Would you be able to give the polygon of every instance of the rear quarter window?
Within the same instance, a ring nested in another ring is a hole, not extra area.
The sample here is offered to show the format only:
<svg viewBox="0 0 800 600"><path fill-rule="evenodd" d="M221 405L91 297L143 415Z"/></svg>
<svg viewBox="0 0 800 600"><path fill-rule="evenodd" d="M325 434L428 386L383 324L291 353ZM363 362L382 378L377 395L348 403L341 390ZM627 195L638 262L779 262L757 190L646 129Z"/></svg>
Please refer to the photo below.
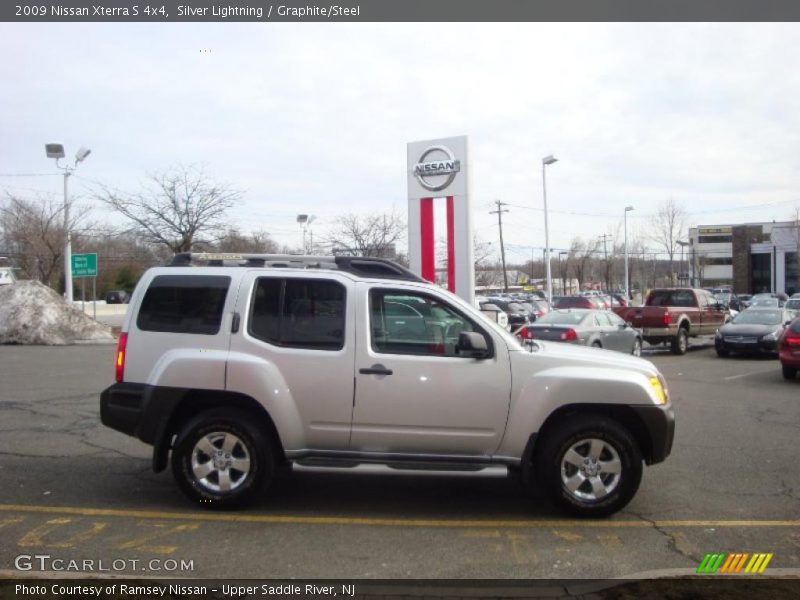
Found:
<svg viewBox="0 0 800 600"><path fill-rule="evenodd" d="M231 280L229 276L197 276L163 275L155 277L151 282L140 305L136 323L138 328L143 331L213 335L219 333L224 306Z"/></svg>

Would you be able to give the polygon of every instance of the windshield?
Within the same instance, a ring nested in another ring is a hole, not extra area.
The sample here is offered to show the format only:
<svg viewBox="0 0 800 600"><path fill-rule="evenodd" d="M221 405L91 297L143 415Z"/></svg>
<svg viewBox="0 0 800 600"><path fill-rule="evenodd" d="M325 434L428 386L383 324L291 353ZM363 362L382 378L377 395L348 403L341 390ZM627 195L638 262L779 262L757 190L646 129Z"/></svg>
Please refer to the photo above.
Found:
<svg viewBox="0 0 800 600"><path fill-rule="evenodd" d="M782 323L782 313L779 311L752 311L748 310L737 315L731 322L735 324L747 324L770 325L776 325Z"/></svg>
<svg viewBox="0 0 800 600"><path fill-rule="evenodd" d="M764 297L756 299L751 302L751 307L778 307L779 303L778 299L774 298L767 298Z"/></svg>
<svg viewBox="0 0 800 600"><path fill-rule="evenodd" d="M800 298L795 298L797 299L792 299L788 300L785 304L785 308L789 309L794 310L800 309Z"/></svg>
<svg viewBox="0 0 800 600"><path fill-rule="evenodd" d="M537 324L575 325L581 322L586 317L588 313L580 312L550 312L537 320Z"/></svg>

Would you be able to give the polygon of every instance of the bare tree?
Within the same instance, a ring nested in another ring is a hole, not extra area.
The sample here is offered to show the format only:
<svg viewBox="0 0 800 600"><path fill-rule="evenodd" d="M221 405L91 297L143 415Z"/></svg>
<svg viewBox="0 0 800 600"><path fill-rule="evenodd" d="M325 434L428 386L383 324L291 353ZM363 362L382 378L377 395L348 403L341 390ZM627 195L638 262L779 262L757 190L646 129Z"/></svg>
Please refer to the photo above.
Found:
<svg viewBox="0 0 800 600"><path fill-rule="evenodd" d="M12 255L24 276L38 280L55 289L60 285L59 280L63 278L64 225L64 207L62 202L42 198L30 200L8 194L0 209L0 224L4 232L6 250ZM77 230L77 223L87 214L87 209L72 206L70 214L70 230Z"/></svg>
<svg viewBox="0 0 800 600"><path fill-rule="evenodd" d="M195 168L179 166L170 171L149 176L149 185L143 191L130 194L116 191L104 186L94 196L130 220L132 224L131 230L149 242L165 247L173 253L191 251L196 243L213 244L227 228L227 211L239 201L241 193L228 185L213 182L201 171Z"/></svg>
<svg viewBox="0 0 800 600"><path fill-rule="evenodd" d="M350 213L340 216L335 220L333 228L327 236L325 242L330 244L337 254L353 256L366 256L388 258L395 258L397 255L396 244L403 240L406 229L406 225L403 219L394 212L361 216Z"/></svg>
<svg viewBox="0 0 800 600"><path fill-rule="evenodd" d="M651 220L651 226L652 230L651 239L658 247L664 249L669 258L670 283L674 285L674 256L677 251L678 242L685 233L688 215L683 206L675 202L673 197L659 205L656 213Z"/></svg>
<svg viewBox="0 0 800 600"><path fill-rule="evenodd" d="M231 228L221 237L213 247L215 251L221 252L244 253L276 253L280 252L280 247L270 236L267 232L261 230L247 234L243 234L237 229Z"/></svg>
<svg viewBox="0 0 800 600"><path fill-rule="evenodd" d="M594 256L598 249L599 243L598 239L588 242L584 242L579 238L574 238L571 242L569 254L572 259L575 276L578 281L578 285L579 289L583 289L584 284L588 278L588 272L594 259Z"/></svg>

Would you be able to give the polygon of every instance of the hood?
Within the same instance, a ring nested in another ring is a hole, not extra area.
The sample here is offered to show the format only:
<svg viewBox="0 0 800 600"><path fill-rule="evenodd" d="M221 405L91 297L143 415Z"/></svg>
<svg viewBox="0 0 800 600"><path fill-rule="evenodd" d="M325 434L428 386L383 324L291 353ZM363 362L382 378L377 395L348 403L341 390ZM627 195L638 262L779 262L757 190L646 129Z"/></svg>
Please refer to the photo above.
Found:
<svg viewBox="0 0 800 600"><path fill-rule="evenodd" d="M750 324L739 324L729 323L720 328L720 333L724 336L742 335L749 336L758 336L765 335L777 330L782 330L781 324L768 325Z"/></svg>
<svg viewBox="0 0 800 600"><path fill-rule="evenodd" d="M533 352L524 351L515 353L527 356L519 359L525 364L530 365L535 370L554 367L578 366L622 369L641 373L649 377L659 373L657 367L648 360L614 351L555 342L546 342L537 340L536 345L539 349Z"/></svg>

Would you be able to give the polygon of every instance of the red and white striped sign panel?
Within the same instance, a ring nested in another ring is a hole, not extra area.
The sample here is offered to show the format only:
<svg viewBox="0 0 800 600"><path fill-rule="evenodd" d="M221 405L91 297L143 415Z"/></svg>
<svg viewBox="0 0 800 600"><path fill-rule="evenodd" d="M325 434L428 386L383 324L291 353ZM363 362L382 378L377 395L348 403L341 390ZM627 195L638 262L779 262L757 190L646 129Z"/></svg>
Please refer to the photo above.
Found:
<svg viewBox="0 0 800 600"><path fill-rule="evenodd" d="M411 270L433 283L436 279L435 230L435 207L444 205L446 212L447 255L446 260L448 289L471 303L474 295L474 274L472 218L469 194L469 165L467 136L412 142L407 145L407 174L409 209L409 257ZM444 202L434 202L442 198Z"/></svg>

